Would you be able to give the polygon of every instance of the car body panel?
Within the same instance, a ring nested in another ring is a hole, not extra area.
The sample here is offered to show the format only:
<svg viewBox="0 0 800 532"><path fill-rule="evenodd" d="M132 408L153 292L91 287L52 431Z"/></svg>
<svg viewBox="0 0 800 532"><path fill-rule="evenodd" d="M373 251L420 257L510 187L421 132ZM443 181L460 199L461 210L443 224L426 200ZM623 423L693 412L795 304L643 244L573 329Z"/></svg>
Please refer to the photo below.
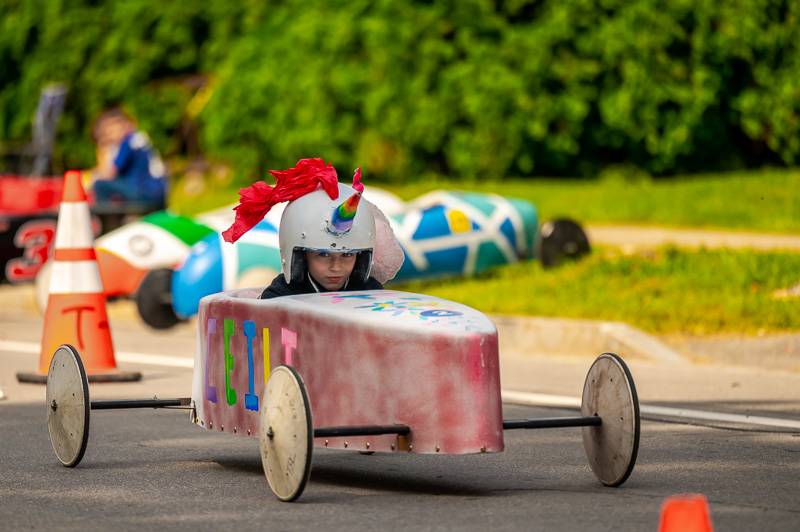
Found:
<svg viewBox="0 0 800 532"><path fill-rule="evenodd" d="M396 452L458 454L502 451L504 447L497 334L494 324L479 311L457 303L426 295L388 290L310 294L259 300L259 290L243 289L208 296L202 300L199 311L198 348L195 356L192 402L195 409L195 423L207 429L257 437L259 426L259 409L264 385L273 367L284 363L299 371L307 387L315 427L402 424L412 428L407 438L390 435L362 437L316 438L315 445L328 448Z"/></svg>

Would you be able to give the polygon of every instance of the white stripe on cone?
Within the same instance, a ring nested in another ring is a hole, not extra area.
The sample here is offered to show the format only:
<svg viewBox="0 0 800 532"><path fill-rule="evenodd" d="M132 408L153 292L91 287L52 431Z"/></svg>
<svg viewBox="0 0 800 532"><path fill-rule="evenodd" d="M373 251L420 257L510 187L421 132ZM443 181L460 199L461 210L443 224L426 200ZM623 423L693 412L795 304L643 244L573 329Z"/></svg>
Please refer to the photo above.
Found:
<svg viewBox="0 0 800 532"><path fill-rule="evenodd" d="M94 244L94 240L92 231L91 216L87 202L82 201L80 202L62 202L59 209L58 222L54 247L56 249L81 249L92 248Z"/></svg>
<svg viewBox="0 0 800 532"><path fill-rule="evenodd" d="M52 265L49 294L97 293L103 293L103 288L98 265L95 260L68 261L61 261L55 260Z"/></svg>

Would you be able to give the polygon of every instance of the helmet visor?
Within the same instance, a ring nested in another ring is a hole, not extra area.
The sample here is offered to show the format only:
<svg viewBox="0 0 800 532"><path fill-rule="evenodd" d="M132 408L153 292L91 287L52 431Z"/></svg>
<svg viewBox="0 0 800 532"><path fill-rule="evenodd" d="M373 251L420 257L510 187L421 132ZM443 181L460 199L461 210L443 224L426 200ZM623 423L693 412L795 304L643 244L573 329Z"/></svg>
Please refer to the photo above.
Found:
<svg viewBox="0 0 800 532"><path fill-rule="evenodd" d="M306 256L306 252L313 252L323 254L356 256L356 261L353 269L349 277L360 282L364 282L368 279L372 264L372 248L340 250L332 249L320 249L298 246L292 249L291 278L288 282L302 282L308 271L308 262Z"/></svg>

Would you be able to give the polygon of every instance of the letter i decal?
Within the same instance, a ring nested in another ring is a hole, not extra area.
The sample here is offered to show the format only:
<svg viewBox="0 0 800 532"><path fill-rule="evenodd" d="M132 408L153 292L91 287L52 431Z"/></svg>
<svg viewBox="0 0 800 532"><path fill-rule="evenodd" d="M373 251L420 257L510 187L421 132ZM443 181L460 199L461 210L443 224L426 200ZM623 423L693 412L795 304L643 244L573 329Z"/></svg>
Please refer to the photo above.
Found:
<svg viewBox="0 0 800 532"><path fill-rule="evenodd" d="M230 375L234 368L234 358L231 352L231 340L235 332L235 322L231 319L224 319L224 347L225 369L226 401L228 405L236 405L237 399L236 390L231 387L230 379Z"/></svg>
<svg viewBox="0 0 800 532"><path fill-rule="evenodd" d="M258 397L254 392L254 362L253 345L256 333L255 322L247 320L243 324L244 334L247 339L247 351L248 375L249 393L245 393L245 406L247 410L259 411Z"/></svg>
<svg viewBox="0 0 800 532"><path fill-rule="evenodd" d="M270 333L268 328L263 328L262 331L263 362L264 376L264 384L266 384L270 374L271 369L270 364Z"/></svg>
<svg viewBox="0 0 800 532"><path fill-rule="evenodd" d="M212 346L212 338L216 333L217 320L214 318L208 318L207 323L207 334L205 350L205 365L204 369L205 377L205 394L206 400L213 403L217 403L217 390L216 386L212 386L209 382L210 367Z"/></svg>
<svg viewBox="0 0 800 532"><path fill-rule="evenodd" d="M281 340L284 350L284 364L291 366L293 365L293 353L297 346L297 335L295 331L285 328L281 328Z"/></svg>

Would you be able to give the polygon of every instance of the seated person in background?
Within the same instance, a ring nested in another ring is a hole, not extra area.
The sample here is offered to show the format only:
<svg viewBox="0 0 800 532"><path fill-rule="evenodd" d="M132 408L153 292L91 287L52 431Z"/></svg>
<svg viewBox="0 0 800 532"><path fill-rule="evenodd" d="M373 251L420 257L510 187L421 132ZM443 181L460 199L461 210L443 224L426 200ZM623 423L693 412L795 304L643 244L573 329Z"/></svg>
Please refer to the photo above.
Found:
<svg viewBox="0 0 800 532"><path fill-rule="evenodd" d="M240 203L236 208L236 221L223 235L226 241L233 242L259 222L274 204L283 201L290 201L282 215L279 230L279 241L283 270L263 292L260 298L265 299L281 296L330 291L348 291L382 289L382 283L369 275L373 271L376 231L386 237L389 262L383 260L378 269L383 282L392 278L402 264L403 255L385 218L375 206L366 201L360 202L363 188L360 169L356 169L352 187L338 183L335 169L320 159L303 159L293 168L283 171L269 171L277 180L273 188L260 181L240 191Z"/></svg>
<svg viewBox="0 0 800 532"><path fill-rule="evenodd" d="M147 135L137 130L132 119L120 109L113 109L103 113L95 122L93 133L98 146L98 153L103 155L102 160L98 160L98 167L94 174L95 180L93 186L96 200L100 203L108 202L141 203L148 204L154 210L165 207L166 173L164 165L157 151L153 148Z"/></svg>

